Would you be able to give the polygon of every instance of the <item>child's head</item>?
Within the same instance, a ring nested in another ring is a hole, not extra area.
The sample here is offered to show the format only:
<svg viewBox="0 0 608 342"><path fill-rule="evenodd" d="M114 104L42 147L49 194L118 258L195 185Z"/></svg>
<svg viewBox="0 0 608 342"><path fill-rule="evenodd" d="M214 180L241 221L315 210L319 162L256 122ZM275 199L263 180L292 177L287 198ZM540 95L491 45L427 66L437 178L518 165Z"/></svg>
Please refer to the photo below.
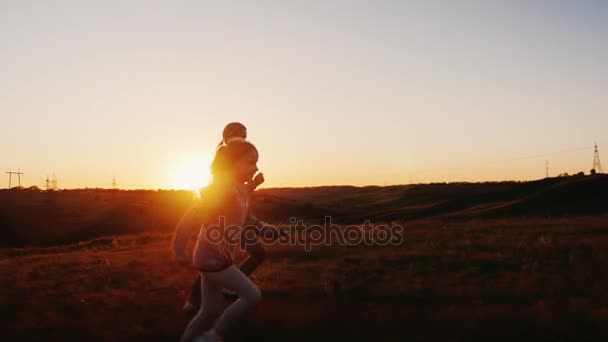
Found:
<svg viewBox="0 0 608 342"><path fill-rule="evenodd" d="M242 139L228 141L225 145L218 147L213 161L211 165L211 170L213 182L221 180L232 180L238 182L246 182L251 181L254 175L257 171L258 151L254 145Z"/></svg>
<svg viewBox="0 0 608 342"><path fill-rule="evenodd" d="M222 133L223 139L220 144L226 144L233 139L238 138L243 139L247 139L247 129L242 123L238 122L232 122L228 124L224 127L223 134Z"/></svg>

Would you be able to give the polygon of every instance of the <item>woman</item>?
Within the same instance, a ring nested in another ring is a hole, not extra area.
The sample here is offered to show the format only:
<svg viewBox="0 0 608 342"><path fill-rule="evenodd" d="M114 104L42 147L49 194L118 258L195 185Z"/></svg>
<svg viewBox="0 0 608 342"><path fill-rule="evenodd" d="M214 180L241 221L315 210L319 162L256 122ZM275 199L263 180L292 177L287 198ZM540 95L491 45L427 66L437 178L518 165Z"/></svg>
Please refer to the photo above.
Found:
<svg viewBox="0 0 608 342"><path fill-rule="evenodd" d="M237 242L227 238L226 231L245 227L250 214L247 202L248 192L246 183L251 180L257 171L258 152L254 145L244 140L233 140L217 148L211 168L212 182L203 195L200 208L206 224L201 228L193 254L193 264L199 270L201 278L202 305L196 316L192 319L182 337L182 341L219 341L239 321L252 311L261 299L260 291L242 271L233 264L233 251ZM186 262L185 246L188 239L188 232L190 225L178 225L173 241L173 251L178 262ZM222 287L237 293L239 299L231 304L222 312Z"/></svg>

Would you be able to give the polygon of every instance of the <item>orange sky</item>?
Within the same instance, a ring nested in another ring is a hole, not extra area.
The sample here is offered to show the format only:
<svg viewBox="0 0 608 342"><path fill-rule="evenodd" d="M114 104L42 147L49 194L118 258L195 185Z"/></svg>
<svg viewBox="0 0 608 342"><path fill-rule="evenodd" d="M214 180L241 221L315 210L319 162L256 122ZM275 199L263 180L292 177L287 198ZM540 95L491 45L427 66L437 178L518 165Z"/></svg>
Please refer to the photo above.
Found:
<svg viewBox="0 0 608 342"><path fill-rule="evenodd" d="M608 53L608 35L608 5L602 2L553 3L549 2L488 4L415 2L395 4L304 2L274 3L272 7L246 2L226 4L191 0L169 7L142 1L98 2L42 1L0 5L0 117L2 124L0 170L22 169L25 185L43 187L46 176L56 173L61 188L110 187L114 175L121 188L189 188L206 183L209 162L226 122L241 121L248 126L250 140L258 146L267 187L284 186L397 184L443 181L527 180L545 177L545 161L549 160L550 174L588 172L592 165L594 141L606 152ZM8 175L0 186L8 186Z"/></svg>

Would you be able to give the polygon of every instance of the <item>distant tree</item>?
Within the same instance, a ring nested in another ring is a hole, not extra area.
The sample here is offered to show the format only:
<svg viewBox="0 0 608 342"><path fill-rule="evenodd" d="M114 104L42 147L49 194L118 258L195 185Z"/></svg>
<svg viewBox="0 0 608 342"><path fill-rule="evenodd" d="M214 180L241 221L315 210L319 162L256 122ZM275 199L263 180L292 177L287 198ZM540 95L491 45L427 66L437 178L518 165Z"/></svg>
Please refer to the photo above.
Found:
<svg viewBox="0 0 608 342"><path fill-rule="evenodd" d="M596 170L595 169L591 169L590 172L590 174L593 174L591 175L596 174Z"/></svg>
<svg viewBox="0 0 608 342"><path fill-rule="evenodd" d="M576 173L576 176L584 176L584 172L583 171L579 171L581 172Z"/></svg>

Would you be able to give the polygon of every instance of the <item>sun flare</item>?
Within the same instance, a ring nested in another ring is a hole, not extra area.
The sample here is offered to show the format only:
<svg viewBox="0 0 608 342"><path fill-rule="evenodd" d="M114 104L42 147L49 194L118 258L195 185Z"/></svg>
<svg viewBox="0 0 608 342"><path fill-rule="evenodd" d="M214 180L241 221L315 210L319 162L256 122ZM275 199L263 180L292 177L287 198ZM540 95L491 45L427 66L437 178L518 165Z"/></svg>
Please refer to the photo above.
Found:
<svg viewBox="0 0 608 342"><path fill-rule="evenodd" d="M193 156L185 157L173 165L170 177L171 177L170 184L170 188L177 189L191 190L195 191L209 184L210 176L210 170L209 172L210 158L204 155L202 156Z"/></svg>

